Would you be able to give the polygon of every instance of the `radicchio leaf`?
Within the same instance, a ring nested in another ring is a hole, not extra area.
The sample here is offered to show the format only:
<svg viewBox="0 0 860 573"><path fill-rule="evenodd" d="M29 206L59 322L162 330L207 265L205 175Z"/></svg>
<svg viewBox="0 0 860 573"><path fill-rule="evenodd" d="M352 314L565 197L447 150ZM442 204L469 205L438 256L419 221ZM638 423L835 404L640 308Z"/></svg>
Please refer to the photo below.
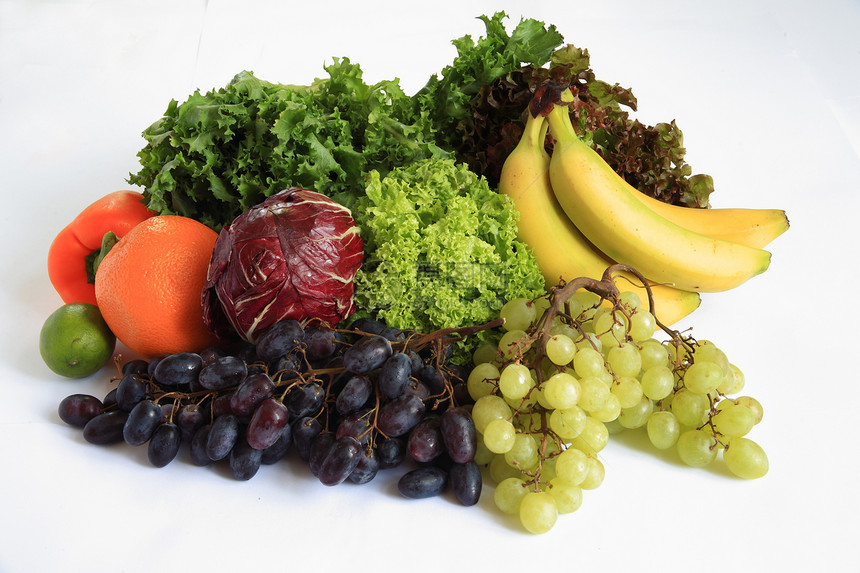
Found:
<svg viewBox="0 0 860 573"><path fill-rule="evenodd" d="M286 319L315 319L334 325L354 312L354 278L363 261L363 242L349 209L319 193L305 189L293 187L273 195L239 216L221 231L216 242L203 295L205 318L210 329L222 340L234 339L236 332L244 340L255 343L273 323Z"/></svg>

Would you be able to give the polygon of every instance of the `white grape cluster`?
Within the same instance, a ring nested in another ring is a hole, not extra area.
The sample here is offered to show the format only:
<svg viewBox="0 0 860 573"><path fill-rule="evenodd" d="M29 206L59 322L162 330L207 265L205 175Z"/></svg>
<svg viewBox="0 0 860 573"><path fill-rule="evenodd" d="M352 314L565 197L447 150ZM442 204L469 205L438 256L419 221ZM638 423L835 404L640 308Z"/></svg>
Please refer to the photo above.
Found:
<svg viewBox="0 0 860 573"><path fill-rule="evenodd" d="M751 397L727 398L744 388L744 375L716 345L667 330L669 340L657 340L658 325L653 314L643 307L637 293L623 291L610 303L592 292L580 290L561 303L545 297L534 300L516 299L508 302L501 311L505 331L497 346L483 346L476 351L467 389L475 402L471 413L479 436L479 462L488 465L490 479L496 483L494 502L501 511L517 516L525 529L535 534L550 531L560 514L573 512L581 506L584 491L598 487L604 479L604 467L598 455L614 432L643 429L656 449L675 448L680 459L689 466L702 467L713 461L721 450L728 470L743 478L759 478L767 472L768 460L760 446L744 437L762 417L761 404Z"/></svg>

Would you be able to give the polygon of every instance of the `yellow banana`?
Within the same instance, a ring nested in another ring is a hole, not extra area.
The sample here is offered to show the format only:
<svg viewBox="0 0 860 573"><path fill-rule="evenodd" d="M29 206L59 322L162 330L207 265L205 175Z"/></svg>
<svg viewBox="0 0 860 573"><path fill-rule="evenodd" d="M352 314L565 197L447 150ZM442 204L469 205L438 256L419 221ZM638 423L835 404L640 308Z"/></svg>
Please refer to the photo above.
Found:
<svg viewBox="0 0 860 573"><path fill-rule="evenodd" d="M552 189L566 214L587 239L612 259L631 266L653 281L689 291L716 292L733 288L767 269L770 261L770 252L687 230L653 211L634 195L631 187L593 150L575 135L566 105L555 105L548 116L550 129L556 142L550 165L550 178Z"/></svg>
<svg viewBox="0 0 860 573"><path fill-rule="evenodd" d="M728 208L691 208L665 203L630 187L636 197L648 207L660 215L686 229L703 235L734 242L754 248L763 248L789 228L789 222L784 210L774 209Z"/></svg>
<svg viewBox="0 0 860 573"><path fill-rule="evenodd" d="M518 226L518 238L532 249L549 288L559 283L560 279L567 281L583 276L600 278L607 267L615 263L594 248L576 228L561 208L550 186L549 175L550 159L543 146L547 125L544 117L533 118L530 113L522 138L504 163L500 178L499 191L511 197L520 215ZM668 327L692 312L699 306L700 298L697 293L681 291L670 287L656 285L651 287L657 318ZM617 280L620 290L634 290L647 307L647 292L633 276L622 273L629 281Z"/></svg>

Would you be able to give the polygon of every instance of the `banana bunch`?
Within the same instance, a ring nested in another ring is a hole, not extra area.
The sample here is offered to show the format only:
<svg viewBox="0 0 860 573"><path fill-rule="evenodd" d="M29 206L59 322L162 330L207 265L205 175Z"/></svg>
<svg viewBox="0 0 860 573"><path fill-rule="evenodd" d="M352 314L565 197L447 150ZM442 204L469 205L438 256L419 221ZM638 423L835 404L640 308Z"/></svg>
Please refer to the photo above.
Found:
<svg viewBox="0 0 860 573"><path fill-rule="evenodd" d="M520 214L519 239L532 248L548 287L582 276L600 277L607 267L617 262L631 266L649 279L657 317L665 325L673 324L694 311L700 304L700 292L716 292L733 288L767 269L771 254L761 248L789 229L785 211L774 209L696 209L671 205L647 196L631 186L575 134L566 104L555 104L547 115L529 116L521 140L504 163L498 190L512 198ZM619 289L637 292L644 303L648 295L638 279L622 274L629 284L619 284ZM552 158L543 149L547 129L551 130L555 143ZM564 90L561 101L571 97L569 90Z"/></svg>

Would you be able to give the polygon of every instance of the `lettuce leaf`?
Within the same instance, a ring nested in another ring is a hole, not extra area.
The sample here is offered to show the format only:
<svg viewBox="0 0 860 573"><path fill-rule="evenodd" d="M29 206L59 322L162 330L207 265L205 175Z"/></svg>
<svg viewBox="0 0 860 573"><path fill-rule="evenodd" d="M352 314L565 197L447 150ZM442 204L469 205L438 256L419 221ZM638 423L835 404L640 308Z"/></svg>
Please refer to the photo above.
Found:
<svg viewBox="0 0 860 573"><path fill-rule="evenodd" d="M428 159L390 171L385 177L373 170L368 176L366 194L357 200L354 212L368 256L355 279L358 316L373 316L394 327L429 332L437 329L484 323L494 319L505 302L515 297L535 297L544 292L543 278L532 253L516 239L518 214L509 198L490 189L486 181L469 170L467 166L450 159ZM460 348L461 353L473 348L479 337Z"/></svg>
<svg viewBox="0 0 860 573"><path fill-rule="evenodd" d="M328 78L315 80L310 86L296 86L265 82L248 70L236 75L226 87L203 94L198 89L181 104L172 99L163 116L142 133L147 143L138 154L141 170L129 176L129 183L141 186L148 208L162 214L178 214L194 218L218 231L235 217L279 191L294 186L319 191L349 208L364 191L364 176L372 169L386 174L391 168L421 159L452 155L437 146L428 115L416 112L411 100L394 80L368 85L363 81L361 68L346 58L336 59L326 68Z"/></svg>

